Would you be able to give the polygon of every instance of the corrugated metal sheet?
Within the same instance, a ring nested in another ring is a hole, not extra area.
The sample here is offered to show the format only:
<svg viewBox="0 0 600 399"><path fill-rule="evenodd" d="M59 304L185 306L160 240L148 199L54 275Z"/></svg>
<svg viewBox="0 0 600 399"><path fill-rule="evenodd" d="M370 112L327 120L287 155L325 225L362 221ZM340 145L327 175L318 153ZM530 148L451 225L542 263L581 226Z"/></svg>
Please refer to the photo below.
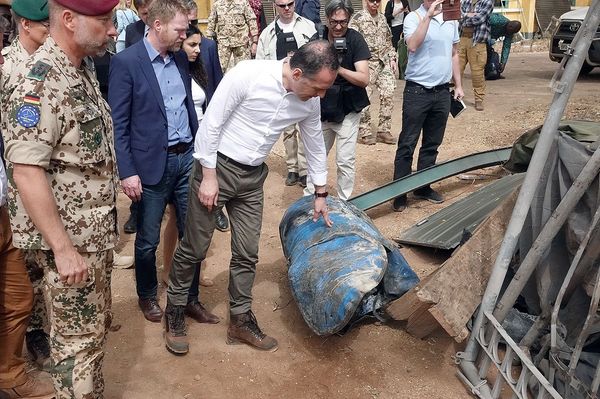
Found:
<svg viewBox="0 0 600 399"><path fill-rule="evenodd" d="M521 185L525 174L523 173L504 177L488 185L419 222L414 226L405 231L397 241L403 244L409 244L448 250L457 247L465 234L470 235L492 210L501 203L501 201Z"/></svg>
<svg viewBox="0 0 600 399"><path fill-rule="evenodd" d="M535 6L536 20L541 31L545 31L550 24L553 16L556 18L560 17L562 14L571 10L571 5L569 0L537 0Z"/></svg>

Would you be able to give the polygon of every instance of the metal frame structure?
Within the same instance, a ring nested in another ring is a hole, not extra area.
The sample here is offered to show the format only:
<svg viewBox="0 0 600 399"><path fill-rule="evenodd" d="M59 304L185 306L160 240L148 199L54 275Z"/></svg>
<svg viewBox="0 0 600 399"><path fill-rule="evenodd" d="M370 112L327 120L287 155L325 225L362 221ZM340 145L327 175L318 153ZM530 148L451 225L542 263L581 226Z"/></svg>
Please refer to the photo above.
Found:
<svg viewBox="0 0 600 399"><path fill-rule="evenodd" d="M513 389L515 398L525 398L530 397L527 385L514 380L503 364L487 354L494 353L493 339L485 340L480 338L501 336L508 344L508 352L517 354L525 368L530 371L528 357L521 358L516 345L511 345L501 324L508 312L541 259L541 254L550 244L552 240L591 182L597 175L600 168L600 151L595 152L540 233L534 244L521 264L517 276L512 280L501 301L497 303L509 266L517 245L519 236L524 224L560 122L595 33L600 23L600 0L594 0L581 27L571 45L573 50L567 52L565 68L561 81L554 84L553 89L555 93L544 123L523 184L517 200L472 329L471 335L464 351L457 354L461 377L478 397L487 399L499 397L501 386L506 384ZM550 392L550 382L539 373L530 373L537 382L536 386L544 388L538 389L537 397L561 397L559 393ZM546 322L549 315L542 315L522 341L530 342L537 337L537 333ZM490 363L494 365L499 371L494 387L490 387L486 380ZM600 297L600 282L596 287L593 301ZM567 370L571 370L576 357L574 352ZM592 385L600 385L600 376L596 375ZM597 304L596 309L590 308L591 313L588 317L596 316ZM561 365L561 361L554 361L554 371ZM551 382L557 373L550 371L549 375ZM555 344L552 354L556 357L557 349Z"/></svg>

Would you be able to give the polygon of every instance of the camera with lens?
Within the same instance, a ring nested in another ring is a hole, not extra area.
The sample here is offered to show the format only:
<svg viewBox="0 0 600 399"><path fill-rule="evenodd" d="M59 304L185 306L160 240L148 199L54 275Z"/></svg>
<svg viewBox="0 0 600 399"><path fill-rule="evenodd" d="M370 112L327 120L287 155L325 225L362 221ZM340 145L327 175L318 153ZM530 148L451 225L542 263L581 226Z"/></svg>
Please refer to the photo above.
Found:
<svg viewBox="0 0 600 399"><path fill-rule="evenodd" d="M341 54L345 53L347 50L347 42L345 37L340 37L342 38L334 38L334 40L333 44L336 51Z"/></svg>

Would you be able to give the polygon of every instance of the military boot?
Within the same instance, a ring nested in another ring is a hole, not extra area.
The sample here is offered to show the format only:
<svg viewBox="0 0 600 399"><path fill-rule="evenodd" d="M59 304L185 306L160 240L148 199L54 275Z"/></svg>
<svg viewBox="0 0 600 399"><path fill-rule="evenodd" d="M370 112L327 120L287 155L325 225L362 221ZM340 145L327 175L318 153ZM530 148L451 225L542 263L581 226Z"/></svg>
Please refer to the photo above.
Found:
<svg viewBox="0 0 600 399"><path fill-rule="evenodd" d="M277 340L264 334L259 327L256 319L252 311L249 311L245 313L237 315L231 315L230 323L227 334L227 344L231 345L245 343L257 349L265 351L273 352L278 349L278 344Z"/></svg>
<svg viewBox="0 0 600 399"><path fill-rule="evenodd" d="M187 354L189 350L189 345L186 332L185 317L185 306L176 306L168 303L164 314L164 328L165 326L164 334L165 344L168 351L179 356Z"/></svg>

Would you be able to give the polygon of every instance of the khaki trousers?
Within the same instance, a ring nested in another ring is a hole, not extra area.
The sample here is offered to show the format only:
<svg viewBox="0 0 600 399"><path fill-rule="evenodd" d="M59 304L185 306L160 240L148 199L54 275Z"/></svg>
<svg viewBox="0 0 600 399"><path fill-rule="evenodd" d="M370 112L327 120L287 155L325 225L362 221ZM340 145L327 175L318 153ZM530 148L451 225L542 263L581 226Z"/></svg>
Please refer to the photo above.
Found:
<svg viewBox="0 0 600 399"><path fill-rule="evenodd" d="M22 354L23 343L33 302L33 289L27 273L23 253L12 245L12 234L6 206L1 206L0 211L0 388L13 388L22 384L26 381L25 364Z"/></svg>
<svg viewBox="0 0 600 399"><path fill-rule="evenodd" d="M485 43L477 43L474 47L472 43L472 38L461 36L459 46L459 56L461 79L462 79L466 65L470 65L473 90L474 94L475 100L483 102L484 99L486 86L484 74L484 70L487 60L487 49Z"/></svg>
<svg viewBox="0 0 600 399"><path fill-rule="evenodd" d="M263 186L268 173L267 164L243 168L235 163L224 159L218 156L216 169L219 187L217 210L225 206L230 219L231 233L231 248L232 256L229 267L229 302L231 315L241 314L251 310L252 298L252 291L258 259L258 251L262 222L264 197ZM202 178L202 167L196 159L190 178L187 213L183 238L176 249L169 278L168 301L171 305L185 306L195 269L205 258L210 245L215 227L214 208L211 213L198 199L198 193Z"/></svg>
<svg viewBox="0 0 600 399"><path fill-rule="evenodd" d="M306 175L306 160L303 154L303 151L299 151L299 147L301 147L303 143L299 139L299 133L296 125L291 125L283 131L283 142L286 153L286 164L288 172L292 172L299 173L301 176Z"/></svg>

